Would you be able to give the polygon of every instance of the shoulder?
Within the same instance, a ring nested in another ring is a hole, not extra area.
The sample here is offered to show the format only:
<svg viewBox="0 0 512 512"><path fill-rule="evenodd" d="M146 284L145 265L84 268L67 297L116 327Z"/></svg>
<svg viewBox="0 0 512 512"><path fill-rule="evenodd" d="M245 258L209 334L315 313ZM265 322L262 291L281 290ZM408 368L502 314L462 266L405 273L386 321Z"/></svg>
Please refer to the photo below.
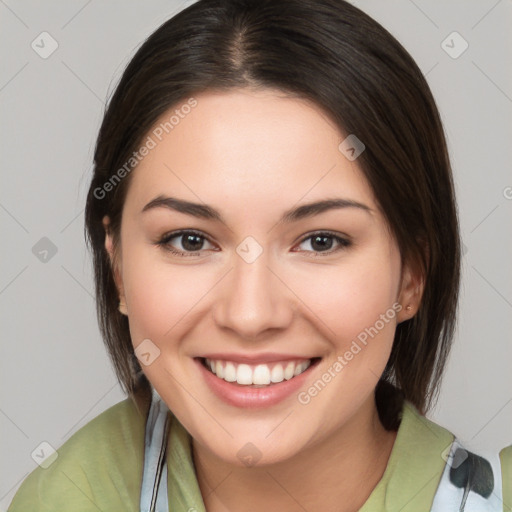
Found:
<svg viewBox="0 0 512 512"><path fill-rule="evenodd" d="M429 472L435 484L435 493L429 509L432 512L443 512L463 510L470 512L512 512L512 445L500 450L480 449L469 441L461 439L443 427L421 415L413 405L406 402L403 409L402 449L406 447L405 439L412 445L415 440L414 456L428 457L432 464ZM407 463L409 471L415 463ZM402 453L414 455L406 449ZM424 450L421 455L422 445Z"/></svg>
<svg viewBox="0 0 512 512"><path fill-rule="evenodd" d="M500 450L499 456L502 469L503 493L504 512L512 512L512 444Z"/></svg>
<svg viewBox="0 0 512 512"><path fill-rule="evenodd" d="M138 410L132 399L128 398L105 411L92 420L78 431L56 451L55 455L33 471L25 480L17 492L9 508L9 512L23 511L84 510L109 509L116 506L123 510L137 510L143 461L145 419L143 411Z"/></svg>
<svg viewBox="0 0 512 512"><path fill-rule="evenodd" d="M420 413L416 407L410 402L406 400L404 403L402 413L402 421L404 421L404 428L409 436L413 435L415 439L429 444L435 442L436 445L440 446L444 443L453 441L454 435L448 430L440 425L429 419L424 415Z"/></svg>
<svg viewBox="0 0 512 512"><path fill-rule="evenodd" d="M401 420L396 439L385 474L368 503L368 507L362 510L400 510L404 512L423 511L438 512L459 511L464 504L466 512L478 511L511 512L510 503L510 487L512 483L512 446L504 449L499 453L484 453L459 440L453 433L420 413L412 403L405 401L402 408Z"/></svg>
<svg viewBox="0 0 512 512"><path fill-rule="evenodd" d="M441 456L444 449L450 446L454 439L453 434L446 429L432 421L420 413L414 405L408 401L404 401L402 407L397 435L384 475L367 502L363 511L384 510L400 510L404 512L414 512L430 510L426 505L431 504L436 491L438 481L443 471L445 463Z"/></svg>

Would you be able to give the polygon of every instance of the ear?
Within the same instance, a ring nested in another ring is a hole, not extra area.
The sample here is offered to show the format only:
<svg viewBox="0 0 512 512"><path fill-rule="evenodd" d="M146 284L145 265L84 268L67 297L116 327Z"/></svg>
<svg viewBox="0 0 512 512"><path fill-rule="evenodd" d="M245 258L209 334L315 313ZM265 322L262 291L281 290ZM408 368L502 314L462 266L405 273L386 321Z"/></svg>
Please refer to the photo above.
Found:
<svg viewBox="0 0 512 512"><path fill-rule="evenodd" d="M120 255L114 244L113 238L110 226L110 219L108 216L104 216L102 222L106 233L105 240L105 248L109 257L114 280L118 291L120 304L119 306L119 310L122 314L127 315L127 311L122 278L120 270Z"/></svg>
<svg viewBox="0 0 512 512"><path fill-rule="evenodd" d="M401 281L398 299L399 304L401 304L402 308L397 316L398 323L414 317L419 309L425 286L425 277L420 265L404 264L402 271Z"/></svg>

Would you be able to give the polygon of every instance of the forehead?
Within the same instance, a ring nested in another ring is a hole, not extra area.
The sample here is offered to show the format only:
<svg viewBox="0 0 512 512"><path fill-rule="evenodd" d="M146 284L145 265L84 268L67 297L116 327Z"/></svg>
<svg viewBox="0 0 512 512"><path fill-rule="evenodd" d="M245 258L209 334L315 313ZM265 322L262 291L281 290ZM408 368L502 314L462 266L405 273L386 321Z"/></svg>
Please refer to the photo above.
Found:
<svg viewBox="0 0 512 512"><path fill-rule="evenodd" d="M289 97L278 90L236 90L224 92L204 92L174 106L158 119L148 133L145 142L151 148L133 172L127 199L141 207L157 195L165 194L214 203L220 208L230 198L238 198L248 207L258 208L275 202L296 203L302 198L312 200L329 196L342 196L374 206L373 194L355 160L350 162L337 147L346 137L323 110L308 100Z"/></svg>

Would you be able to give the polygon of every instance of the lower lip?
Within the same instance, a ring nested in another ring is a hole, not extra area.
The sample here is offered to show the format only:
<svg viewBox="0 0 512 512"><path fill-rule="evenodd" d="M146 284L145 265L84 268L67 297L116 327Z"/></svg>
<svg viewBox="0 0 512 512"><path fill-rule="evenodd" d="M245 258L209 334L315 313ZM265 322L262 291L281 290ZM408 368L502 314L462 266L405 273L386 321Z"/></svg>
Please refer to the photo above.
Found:
<svg viewBox="0 0 512 512"><path fill-rule="evenodd" d="M307 370L292 379L283 381L266 387L258 388L227 382L206 369L199 357L194 359L210 389L222 400L230 405L241 408L262 408L271 406L280 402L296 392L303 386L311 371L318 364L319 359L314 360Z"/></svg>

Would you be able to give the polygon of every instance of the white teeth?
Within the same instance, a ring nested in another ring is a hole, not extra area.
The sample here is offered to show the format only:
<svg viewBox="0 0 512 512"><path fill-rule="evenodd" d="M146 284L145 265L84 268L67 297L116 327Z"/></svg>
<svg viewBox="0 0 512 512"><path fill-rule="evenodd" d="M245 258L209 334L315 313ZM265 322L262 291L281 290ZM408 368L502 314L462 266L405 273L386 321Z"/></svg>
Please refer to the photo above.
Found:
<svg viewBox="0 0 512 512"><path fill-rule="evenodd" d="M271 382L276 383L282 382L284 379L284 375L283 368L281 364L278 364L272 369L270 377Z"/></svg>
<svg viewBox="0 0 512 512"><path fill-rule="evenodd" d="M271 379L270 375L270 371L267 365L259 364L254 370L252 377L252 384L265 385L270 384Z"/></svg>
<svg viewBox="0 0 512 512"><path fill-rule="evenodd" d="M224 378L224 371L222 365L222 364L220 361L216 361L215 366L215 371L216 375L220 377L220 378Z"/></svg>
<svg viewBox="0 0 512 512"><path fill-rule="evenodd" d="M286 380L290 380L294 375L294 372L295 366L293 362L289 362L284 371L284 377Z"/></svg>
<svg viewBox="0 0 512 512"><path fill-rule="evenodd" d="M237 378L237 372L235 367L233 363L229 362L227 362L224 371L224 379L228 382L235 382Z"/></svg>
<svg viewBox="0 0 512 512"><path fill-rule="evenodd" d="M288 380L303 373L311 364L311 360L303 361L290 361L286 363L268 364L259 364L252 366L245 364L238 364L230 361L212 360L206 359L206 366L218 377L228 382L236 382L242 385L247 385L266 386L282 382L284 380Z"/></svg>
<svg viewBox="0 0 512 512"><path fill-rule="evenodd" d="M296 366L294 372L294 376L296 376L303 372L303 363L300 363L300 364Z"/></svg>
<svg viewBox="0 0 512 512"><path fill-rule="evenodd" d="M248 385L253 384L252 377L252 371L249 365L245 364L239 364L237 370L237 382L240 384ZM219 375L217 374L217 376L221 376Z"/></svg>

